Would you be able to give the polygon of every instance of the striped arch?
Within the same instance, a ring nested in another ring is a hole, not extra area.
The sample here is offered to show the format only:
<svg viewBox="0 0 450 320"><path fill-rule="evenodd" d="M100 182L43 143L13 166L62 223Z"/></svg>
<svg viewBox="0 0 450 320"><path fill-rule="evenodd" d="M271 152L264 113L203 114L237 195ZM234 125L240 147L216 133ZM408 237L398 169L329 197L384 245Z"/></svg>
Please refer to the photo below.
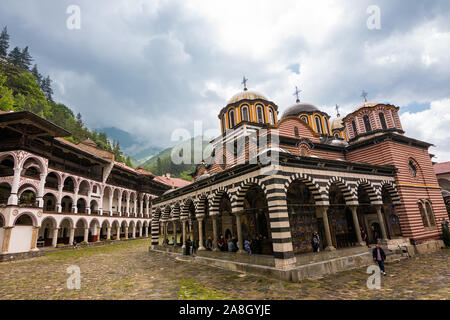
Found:
<svg viewBox="0 0 450 320"><path fill-rule="evenodd" d="M193 200L191 198L187 198L189 199L184 200L183 204L181 208L181 214L180 218L181 220L185 220L189 218L189 211L191 203L194 203L195 206L195 204Z"/></svg>
<svg viewBox="0 0 450 320"><path fill-rule="evenodd" d="M401 201L396 187L395 184L389 181L381 181L381 183L380 194L382 191L383 186L389 193L391 197L393 205L401 205Z"/></svg>
<svg viewBox="0 0 450 320"><path fill-rule="evenodd" d="M171 215L171 213L172 209L170 205L166 205L163 210L161 220L164 221L168 221Z"/></svg>
<svg viewBox="0 0 450 320"><path fill-rule="evenodd" d="M157 245L158 245L159 241L159 222L161 214L161 209L158 207L156 207L152 209L151 231L151 242L152 246Z"/></svg>
<svg viewBox="0 0 450 320"><path fill-rule="evenodd" d="M377 194L377 190L371 182L364 178L357 180L357 183L355 191L356 197L360 186L368 193L369 199L371 204L382 204L381 197Z"/></svg>
<svg viewBox="0 0 450 320"><path fill-rule="evenodd" d="M256 178L248 178L241 183L237 190L235 195L229 200L231 200L232 210L233 212L243 208L244 206L244 202L245 196L248 190L254 185L256 185L260 187L263 191L264 195L267 200L267 193L266 186L262 183Z"/></svg>
<svg viewBox="0 0 450 320"><path fill-rule="evenodd" d="M180 215L181 211L180 204L181 203L177 202L173 205L172 210L172 219L173 221L178 220L180 219Z"/></svg>
<svg viewBox="0 0 450 320"><path fill-rule="evenodd" d="M29 160L35 160L38 164L40 171L41 169L40 174L48 175L47 174L47 169L48 165L47 164L43 158L36 156L32 154L28 154L21 160L19 164L20 168L25 169L24 164Z"/></svg>
<svg viewBox="0 0 450 320"><path fill-rule="evenodd" d="M330 195L330 191L331 185L336 184L342 193L344 197L345 202L348 206L349 205L353 204L358 205L357 198L352 192L346 181L339 177L332 177L328 182L326 188L326 192L329 200Z"/></svg>
<svg viewBox="0 0 450 320"><path fill-rule="evenodd" d="M290 176L285 184L284 189L285 194L287 194L287 192L290 186L293 182L298 180L306 184L313 196L316 204L326 204L329 202L324 200L319 190L318 184L315 181L315 179L303 173L297 173L295 174Z"/></svg>
<svg viewBox="0 0 450 320"><path fill-rule="evenodd" d="M220 202L223 196L223 195L227 194L231 202L231 196L228 190L229 189L223 188L225 187L221 187L215 190L210 198L210 214L211 216L216 215L220 214L219 213Z"/></svg>
<svg viewBox="0 0 450 320"><path fill-rule="evenodd" d="M208 196L206 193L202 193L204 194L199 195L197 200L195 204L196 204L196 216L201 216L205 215L206 207L209 205ZM205 205L206 203L206 206Z"/></svg>

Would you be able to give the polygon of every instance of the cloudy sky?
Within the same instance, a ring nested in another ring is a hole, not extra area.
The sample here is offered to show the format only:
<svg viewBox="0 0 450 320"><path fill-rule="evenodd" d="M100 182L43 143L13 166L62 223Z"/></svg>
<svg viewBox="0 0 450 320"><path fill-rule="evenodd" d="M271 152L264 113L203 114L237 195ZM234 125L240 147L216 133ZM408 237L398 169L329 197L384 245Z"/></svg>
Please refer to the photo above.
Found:
<svg viewBox="0 0 450 320"><path fill-rule="evenodd" d="M28 46L42 73L49 74L54 81L55 99L82 114L84 120L90 128L116 127L129 132L140 141L139 146L168 146L174 129L183 128L193 132L194 120L202 120L204 130L219 128L217 114L231 96L242 90L241 81L243 75L247 76L249 89L261 92L280 106L280 114L295 101L293 94L295 86L300 86L302 101L314 104L334 117L334 106L339 103L343 116L362 103L361 93L363 89L369 93L368 100L391 103L401 107L401 120L407 135L437 145L430 151L437 156L434 161L450 161L450 1L322 1L314 3L310 1L188 0L179 1L153 0L78 1L44 0L34 1L0 0L0 26L7 25L13 46ZM77 4L81 13L80 29L67 29L67 7ZM368 28L368 22L375 22L371 5L380 8L380 28Z"/></svg>

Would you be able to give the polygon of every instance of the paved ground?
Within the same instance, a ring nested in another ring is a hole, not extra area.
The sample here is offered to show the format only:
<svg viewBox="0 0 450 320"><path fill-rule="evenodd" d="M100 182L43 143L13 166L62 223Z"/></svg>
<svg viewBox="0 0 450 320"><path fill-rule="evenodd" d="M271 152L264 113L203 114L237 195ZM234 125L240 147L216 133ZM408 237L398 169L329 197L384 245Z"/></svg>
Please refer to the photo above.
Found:
<svg viewBox="0 0 450 320"><path fill-rule="evenodd" d="M311 281L307 280L300 283L291 283L254 276L241 274L178 260L164 254L148 252L149 239L125 242L73 251L56 251L41 257L21 261L0 263L0 299L450 299L450 250L418 257L387 265L388 276L382 277L381 290L367 290L366 281L369 275L365 273L366 269L353 270ZM66 271L70 265L78 265L81 271L81 290L71 290L67 288L66 282L70 275Z"/></svg>

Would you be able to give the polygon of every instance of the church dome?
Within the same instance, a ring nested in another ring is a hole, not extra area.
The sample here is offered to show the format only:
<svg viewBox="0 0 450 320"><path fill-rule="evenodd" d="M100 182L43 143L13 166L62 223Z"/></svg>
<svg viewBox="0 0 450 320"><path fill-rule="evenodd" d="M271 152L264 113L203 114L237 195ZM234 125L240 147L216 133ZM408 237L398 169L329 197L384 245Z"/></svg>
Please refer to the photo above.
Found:
<svg viewBox="0 0 450 320"><path fill-rule="evenodd" d="M320 110L315 106L311 104L305 103L297 103L286 109L282 116L282 119L292 116L298 116L303 113L309 113L320 112Z"/></svg>
<svg viewBox="0 0 450 320"><path fill-rule="evenodd" d="M334 119L331 124L331 130L340 129L344 128L343 119L341 118L336 118L338 119Z"/></svg>
<svg viewBox="0 0 450 320"><path fill-rule="evenodd" d="M381 103L378 102L367 102L362 105L359 106L354 110L357 111L365 107L372 107L377 105Z"/></svg>
<svg viewBox="0 0 450 320"><path fill-rule="evenodd" d="M255 100L257 99L268 100L265 96L259 93L252 91L245 90L236 94L230 99L228 100L227 105L235 103L242 100Z"/></svg>

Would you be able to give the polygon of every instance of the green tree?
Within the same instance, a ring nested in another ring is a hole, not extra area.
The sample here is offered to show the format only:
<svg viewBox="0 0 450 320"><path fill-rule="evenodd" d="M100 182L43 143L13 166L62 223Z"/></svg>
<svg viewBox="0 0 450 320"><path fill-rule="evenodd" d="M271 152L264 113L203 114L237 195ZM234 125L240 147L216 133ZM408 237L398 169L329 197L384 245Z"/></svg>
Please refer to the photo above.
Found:
<svg viewBox="0 0 450 320"><path fill-rule="evenodd" d="M39 72L36 64L32 67L31 73L35 78L38 84L41 85L42 80L42 76Z"/></svg>
<svg viewBox="0 0 450 320"><path fill-rule="evenodd" d="M47 98L48 100L53 101L52 97L53 93L53 91L51 85L52 81L48 75L47 77L42 80L41 86L42 90Z"/></svg>
<svg viewBox="0 0 450 320"><path fill-rule="evenodd" d="M0 57L5 58L7 57L7 53L9 46L9 36L7 31L7 27L5 26L2 31L0 35Z"/></svg>
<svg viewBox="0 0 450 320"><path fill-rule="evenodd" d="M5 86L5 84L7 77L1 73L0 74L0 110L7 111L13 110L14 102L14 98L12 90Z"/></svg>
<svg viewBox="0 0 450 320"><path fill-rule="evenodd" d="M9 52L8 56L8 60L14 65L20 67L21 67L22 59L22 53L18 47L16 46L13 50Z"/></svg>
<svg viewBox="0 0 450 320"><path fill-rule="evenodd" d="M33 59L30 54L28 48L28 46L27 46L22 50L21 55L21 64L20 66L25 69L28 70L30 69L31 63L33 60Z"/></svg>

